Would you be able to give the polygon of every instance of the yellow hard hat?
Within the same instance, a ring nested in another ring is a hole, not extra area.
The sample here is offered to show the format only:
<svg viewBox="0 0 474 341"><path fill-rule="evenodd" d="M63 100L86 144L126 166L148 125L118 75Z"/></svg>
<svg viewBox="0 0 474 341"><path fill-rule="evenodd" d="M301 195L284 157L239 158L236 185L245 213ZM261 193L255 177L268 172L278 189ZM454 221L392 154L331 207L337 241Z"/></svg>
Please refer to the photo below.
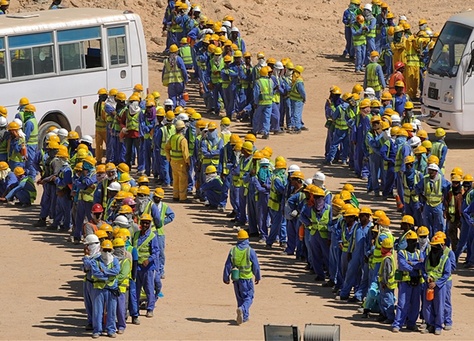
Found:
<svg viewBox="0 0 474 341"><path fill-rule="evenodd" d="M18 130L20 129L20 125L17 123L13 121L9 123L7 127L7 130L11 131L12 130Z"/></svg>
<svg viewBox="0 0 474 341"><path fill-rule="evenodd" d="M249 141L245 141L242 146L242 149L246 150L251 152L253 149L253 144Z"/></svg>
<svg viewBox="0 0 474 341"><path fill-rule="evenodd" d="M342 96L342 100L345 101L347 101L353 97L353 94L351 93L344 93Z"/></svg>
<svg viewBox="0 0 474 341"><path fill-rule="evenodd" d="M120 92L118 93L117 93L116 97L115 95L116 100L122 101L126 101L127 99L126 95L124 94L126 93Z"/></svg>
<svg viewBox="0 0 474 341"><path fill-rule="evenodd" d="M275 164L275 169L286 169L287 166L286 161L277 161Z"/></svg>
<svg viewBox="0 0 474 341"><path fill-rule="evenodd" d="M299 73L302 74L304 70L303 66L299 65L298 65L294 67L294 71Z"/></svg>
<svg viewBox="0 0 474 341"><path fill-rule="evenodd" d="M382 101L391 100L392 100L392 96L390 92L387 91L383 93L381 97Z"/></svg>
<svg viewBox="0 0 474 341"><path fill-rule="evenodd" d="M150 221L151 223L152 219L152 218L150 214L144 213L140 218L141 221Z"/></svg>
<svg viewBox="0 0 474 341"><path fill-rule="evenodd" d="M330 87L330 92L331 94L340 95L342 94L342 89L341 91L340 87L334 85Z"/></svg>
<svg viewBox="0 0 474 341"><path fill-rule="evenodd" d="M227 63L231 63L232 61L232 57L227 55L224 57L224 62Z"/></svg>
<svg viewBox="0 0 474 341"><path fill-rule="evenodd" d="M125 199L126 195L126 192L125 192L121 190L121 191L118 192L114 197L114 199L121 200Z"/></svg>
<svg viewBox="0 0 474 341"><path fill-rule="evenodd" d="M351 208L347 208L344 212L344 217L354 216L358 216L359 215L359 211L358 209L354 207L349 207Z"/></svg>
<svg viewBox="0 0 474 341"><path fill-rule="evenodd" d="M25 112L31 112L35 113L36 111L36 107L34 105L30 104L29 104L25 106L24 109Z"/></svg>
<svg viewBox="0 0 474 341"><path fill-rule="evenodd" d="M364 91L363 86L359 84L355 84L352 89L352 93L360 93Z"/></svg>
<svg viewBox="0 0 474 341"><path fill-rule="evenodd" d="M208 130L213 130L217 129L217 126L215 122L210 122L207 126Z"/></svg>
<svg viewBox="0 0 474 341"><path fill-rule="evenodd" d="M401 222L404 223L405 223L409 224L414 225L415 221L414 223L414 218L410 215L404 215L402 218Z"/></svg>
<svg viewBox="0 0 474 341"><path fill-rule="evenodd" d="M426 149L430 149L432 148L432 144L431 141L427 140L426 140L422 142L422 147L423 145Z"/></svg>
<svg viewBox="0 0 474 341"><path fill-rule="evenodd" d="M159 187L157 188L156 188L154 192L154 196L159 198L163 199L165 195L165 193L163 189L164 188Z"/></svg>
<svg viewBox="0 0 474 341"><path fill-rule="evenodd" d="M252 56L250 52L245 52L243 55L244 58L250 58Z"/></svg>
<svg viewBox="0 0 474 341"><path fill-rule="evenodd" d="M28 104L29 104L29 99L25 97L21 97L23 98L20 98L19 102L19 106L24 106Z"/></svg>
<svg viewBox="0 0 474 341"><path fill-rule="evenodd" d="M408 100L405 104L404 109L406 110L410 110L414 108L413 102L409 101Z"/></svg>
<svg viewBox="0 0 474 341"><path fill-rule="evenodd" d="M154 107L156 104L154 100L147 100L146 103L146 107Z"/></svg>
<svg viewBox="0 0 474 341"><path fill-rule="evenodd" d="M340 193L341 199L344 201L350 200L351 198L352 197L350 192L346 190L342 190Z"/></svg>
<svg viewBox="0 0 474 341"><path fill-rule="evenodd" d="M361 214L367 214L371 216L373 215L373 214L372 210L368 207L361 207L359 212L359 216Z"/></svg>
<svg viewBox="0 0 474 341"><path fill-rule="evenodd" d="M250 141L251 143L255 143L256 141L256 136L253 134L249 133L245 135L244 140L245 141Z"/></svg>
<svg viewBox="0 0 474 341"><path fill-rule="evenodd" d="M339 198L335 198L337 199L333 199L332 204L334 206L338 206L336 207L342 208L345 204L343 200Z"/></svg>
<svg viewBox="0 0 474 341"><path fill-rule="evenodd" d="M137 182L140 183L149 183L149 179L146 175L142 175L138 178Z"/></svg>
<svg viewBox="0 0 474 341"><path fill-rule="evenodd" d="M242 229L238 231L237 238L238 240L242 240L249 239L249 236L246 230Z"/></svg>
<svg viewBox="0 0 474 341"><path fill-rule="evenodd" d="M47 146L49 149L53 149L58 150L59 148L59 143L55 141L49 141L47 145ZM76 154L78 154L76 158L79 158L79 152Z"/></svg>
<svg viewBox="0 0 474 341"><path fill-rule="evenodd" d="M382 217L382 216L386 216L386 213L382 210L376 210L373 215L374 219L378 219Z"/></svg>
<svg viewBox="0 0 474 341"><path fill-rule="evenodd" d="M239 142L235 144L234 149L236 151L241 151L243 146L243 143L241 142Z"/></svg>
<svg viewBox="0 0 474 341"><path fill-rule="evenodd" d="M363 24L365 21L365 19L363 15L358 15L356 16L356 20L359 24Z"/></svg>
<svg viewBox="0 0 474 341"><path fill-rule="evenodd" d="M463 174L463 170L459 167L454 167L451 172L451 175L456 174L462 176Z"/></svg>
<svg viewBox="0 0 474 341"><path fill-rule="evenodd" d="M417 147L417 149L416 147L414 151L415 155L420 154L427 153L427 152L426 148L421 145Z"/></svg>
<svg viewBox="0 0 474 341"><path fill-rule="evenodd" d="M428 164L433 164L433 163L437 165L439 165L439 159L438 157L434 155L430 155L427 160Z"/></svg>
<svg viewBox="0 0 474 341"><path fill-rule="evenodd" d="M231 123L231 121L229 117L223 117L221 120L221 125L230 125Z"/></svg>
<svg viewBox="0 0 474 341"><path fill-rule="evenodd" d="M442 128L437 128L435 132L435 136L438 138L444 137L446 135L446 131Z"/></svg>
<svg viewBox="0 0 474 341"><path fill-rule="evenodd" d="M106 238L108 237L107 232L99 229L100 230L95 231L95 235L100 239L102 238Z"/></svg>
<svg viewBox="0 0 474 341"><path fill-rule="evenodd" d="M436 235L434 236L433 236L430 242L430 245L440 245L445 243L445 239L441 236L440 235Z"/></svg>
<svg viewBox="0 0 474 341"><path fill-rule="evenodd" d="M289 70L294 70L294 64L290 61L285 64L285 68Z"/></svg>
<svg viewBox="0 0 474 341"><path fill-rule="evenodd" d="M4 106L0 106L0 116L5 117L6 119L7 115L7 111L8 112L6 108Z"/></svg>
<svg viewBox="0 0 474 341"><path fill-rule="evenodd" d="M416 231L417 235L420 236L428 236L429 234L429 229L425 226L420 226Z"/></svg>
<svg viewBox="0 0 474 341"><path fill-rule="evenodd" d="M104 249L114 250L113 249L113 245L111 241L109 240L104 240L101 244L101 248ZM101 238L98 235L99 239Z"/></svg>
<svg viewBox="0 0 474 341"><path fill-rule="evenodd" d="M121 238L126 237L127 237L128 240L131 236L131 234L129 230L130 229L124 228L120 228L118 234Z"/></svg>
<svg viewBox="0 0 474 341"><path fill-rule="evenodd" d="M56 155L56 157L69 158L69 154L67 148L67 147L60 145L58 151ZM97 167L97 173L98 171L99 167L98 169ZM105 165L101 165L104 166L105 168ZM65 148L60 148L63 147Z"/></svg>
<svg viewBox="0 0 474 341"><path fill-rule="evenodd" d="M97 161L93 156L89 155L88 155L84 158L83 162L86 162L93 166L95 166L97 162Z"/></svg>
<svg viewBox="0 0 474 341"><path fill-rule="evenodd" d="M324 197L325 195L325 191L321 188L318 186L313 185L310 190L310 193L314 196L319 196Z"/></svg>
<svg viewBox="0 0 474 341"><path fill-rule="evenodd" d="M4 161L0 161L0 171L3 171L8 169L9 167L8 163Z"/></svg>
<svg viewBox="0 0 474 341"><path fill-rule="evenodd" d="M74 168L74 171L81 171L83 170L82 166L83 168L83 164L84 163L80 162L76 164Z"/></svg>
<svg viewBox="0 0 474 341"><path fill-rule="evenodd" d="M220 47L216 47L214 51L214 55L221 55L223 52L221 48Z"/></svg>
<svg viewBox="0 0 474 341"><path fill-rule="evenodd" d="M359 108L365 108L370 107L371 102L370 99L363 99L359 104Z"/></svg>
<svg viewBox="0 0 474 341"><path fill-rule="evenodd" d="M149 187L145 185L140 185L138 189L137 194L146 195L146 196L150 195L150 189Z"/></svg>
<svg viewBox="0 0 474 341"><path fill-rule="evenodd" d="M263 77L267 77L269 72L268 68L264 67L262 67L259 72L259 75Z"/></svg>
<svg viewBox="0 0 474 341"><path fill-rule="evenodd" d="M377 219L377 223L380 225L385 226L389 226L390 224L390 219L385 215L383 216L382 216Z"/></svg>
<svg viewBox="0 0 474 341"><path fill-rule="evenodd" d="M113 232L113 230L112 226L106 223L104 223L99 227L99 231L100 230L107 232Z"/></svg>
<svg viewBox="0 0 474 341"><path fill-rule="evenodd" d="M375 57L379 57L379 55L378 51L373 51L370 53L370 57L372 58Z"/></svg>
<svg viewBox="0 0 474 341"><path fill-rule="evenodd" d="M393 242L392 238L387 237L387 238L384 239L381 244L382 248L387 249L392 249L393 247Z"/></svg>
<svg viewBox="0 0 474 341"><path fill-rule="evenodd" d="M411 155L407 155L409 156L406 156L404 160L404 164L414 163L415 161L415 157Z"/></svg>
<svg viewBox="0 0 474 341"><path fill-rule="evenodd" d="M67 139L70 140L79 139L79 134L75 131L70 131L68 134Z"/></svg>
<svg viewBox="0 0 474 341"><path fill-rule="evenodd" d="M236 143L240 142L240 137L236 134L231 134L230 139L230 143L231 145L235 145Z"/></svg>
<svg viewBox="0 0 474 341"><path fill-rule="evenodd" d="M140 101L140 99L136 94L132 94L129 98L129 100L128 98L129 102Z"/></svg>
<svg viewBox="0 0 474 341"><path fill-rule="evenodd" d="M371 108L378 108L382 106L382 105L379 100L374 99L374 100L371 101Z"/></svg>
<svg viewBox="0 0 474 341"><path fill-rule="evenodd" d="M133 212L132 208L128 205L122 205L119 210L118 213L121 214L129 214L133 213Z"/></svg>
<svg viewBox="0 0 474 341"><path fill-rule="evenodd" d="M403 129L405 128L400 128L399 133L398 131L398 136L408 137L408 133L407 130Z"/></svg>
<svg viewBox="0 0 474 341"><path fill-rule="evenodd" d="M25 170L21 167L17 166L19 167L15 167L13 172L15 172L13 173L17 176L20 176L25 174Z"/></svg>
<svg viewBox="0 0 474 341"><path fill-rule="evenodd" d="M169 49L169 50L171 53L175 53L178 52L179 49L177 45L176 44L172 44Z"/></svg>
<svg viewBox="0 0 474 341"><path fill-rule="evenodd" d="M174 120L175 118L175 113L173 111L169 110L168 112L167 110L165 117L168 122L169 120L169 122Z"/></svg>
<svg viewBox="0 0 474 341"><path fill-rule="evenodd" d="M119 183L123 183L128 182L131 180L131 177L129 173L127 172L123 172L125 173L122 173L119 180L118 181Z"/></svg>
<svg viewBox="0 0 474 341"><path fill-rule="evenodd" d="M466 182L472 182L474 181L474 177L470 174L466 174L465 176L464 174L463 181Z"/></svg>
<svg viewBox="0 0 474 341"><path fill-rule="evenodd" d="M290 178L294 178L297 179L305 180L304 174L300 171L296 171L291 174Z"/></svg>
<svg viewBox="0 0 474 341"><path fill-rule="evenodd" d="M261 160L264 156L262 152L260 151L255 151L253 155L253 159L256 160Z"/></svg>
<svg viewBox="0 0 474 341"><path fill-rule="evenodd" d="M411 230L410 230L405 234L405 238L408 240L416 240L418 237L416 232Z"/></svg>
<svg viewBox="0 0 474 341"><path fill-rule="evenodd" d="M183 37L180 41L181 44L187 44L188 42L186 37Z"/></svg>
<svg viewBox="0 0 474 341"><path fill-rule="evenodd" d="M421 129L416 132L416 136L420 137L421 138L426 138L424 139L428 138L428 135L426 131L422 129Z"/></svg>
<svg viewBox="0 0 474 341"><path fill-rule="evenodd" d="M121 238L115 238L113 241L113 247L121 247L125 246L125 241ZM120 232L120 229L117 230L117 236Z"/></svg>
<svg viewBox="0 0 474 341"><path fill-rule="evenodd" d="M427 20L425 19L420 19L419 22L419 26L426 24L427 24Z"/></svg>
<svg viewBox="0 0 474 341"><path fill-rule="evenodd" d="M241 58L243 55L241 51L239 50L238 50L234 52L234 58Z"/></svg>
<svg viewBox="0 0 474 341"><path fill-rule="evenodd" d="M348 183L344 184L344 185L342 189L347 191L351 193L354 193L355 191L355 189L353 185Z"/></svg>
<svg viewBox="0 0 474 341"><path fill-rule="evenodd" d="M461 182L463 179L461 175L457 174L451 174L451 182Z"/></svg>
<svg viewBox="0 0 474 341"><path fill-rule="evenodd" d="M205 174L207 174L216 173L217 171L216 167L214 165L210 165L208 166L207 166L205 170Z"/></svg>
<svg viewBox="0 0 474 341"><path fill-rule="evenodd" d="M106 95L108 94L107 89L103 88L100 88L97 93L99 95Z"/></svg>

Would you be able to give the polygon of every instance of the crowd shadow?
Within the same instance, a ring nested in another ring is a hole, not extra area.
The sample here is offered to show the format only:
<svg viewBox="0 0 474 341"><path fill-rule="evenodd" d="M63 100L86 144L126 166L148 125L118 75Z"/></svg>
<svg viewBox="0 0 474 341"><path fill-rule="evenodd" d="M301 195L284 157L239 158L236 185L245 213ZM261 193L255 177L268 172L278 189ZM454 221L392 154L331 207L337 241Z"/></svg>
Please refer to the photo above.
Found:
<svg viewBox="0 0 474 341"><path fill-rule="evenodd" d="M86 332L80 325L86 325L87 321L84 309L60 309L59 313L54 316L47 316L38 324L31 326L33 327L47 330L46 335L59 338L69 338L86 337L90 338L90 332Z"/></svg>

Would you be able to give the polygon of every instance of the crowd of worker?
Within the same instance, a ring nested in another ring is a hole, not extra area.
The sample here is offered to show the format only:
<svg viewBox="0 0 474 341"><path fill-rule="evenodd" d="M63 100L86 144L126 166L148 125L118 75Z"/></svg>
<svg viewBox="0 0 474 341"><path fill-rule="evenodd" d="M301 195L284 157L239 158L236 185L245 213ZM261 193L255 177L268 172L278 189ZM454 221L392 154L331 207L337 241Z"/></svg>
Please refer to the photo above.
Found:
<svg viewBox="0 0 474 341"><path fill-rule="evenodd" d="M326 162L331 165L338 160L354 169L357 175L368 180L368 191L379 197L396 197L398 210L403 212L401 237L396 240L389 229L394 227L385 213L359 204L354 187L348 184L333 193L325 187L325 176L321 171L307 178L297 164L289 165L283 156L274 157L272 147L259 145L255 134L260 133L266 139L271 130L281 134L285 118L289 132L298 133L303 129L301 115L305 98L301 67L293 66L289 60L275 61L258 54L258 66L251 66L251 56L245 57L245 45L230 16L226 16L221 25L201 15L199 7L170 1L164 18L170 56L165 62L163 78L170 97L161 105L158 91L145 96L142 84L136 84L130 97L115 89L100 88L94 108L96 122L95 151L92 137L63 129L51 129L40 144L34 106L27 98L21 98L16 119L8 123L5 109L0 106L0 201L28 206L36 199L36 184L43 187L40 216L35 226L68 233L75 244L84 243L84 301L87 313L87 328L95 339L103 333L111 337L125 332L127 315L133 324L139 324L139 307L146 309L146 317L151 318L165 278L165 241L164 226L174 220L173 210L164 201L166 187L172 187L172 201L189 204L191 195L209 209L224 213L229 202L231 210L225 213L238 231L238 245L229 252L223 275L224 283L233 282L237 300L237 320L239 324L247 321L256 283L260 280L260 270L255 251L249 247L249 238L254 237L269 250L279 246L284 253L306 262L308 271L316 274L316 281L329 288L341 299L362 303L361 312L365 318L375 314L395 332L406 326L410 330L418 330L416 323L420 316L424 322L420 332L439 334L452 328L451 275L463 250L467 249L466 268L474 267L473 203L472 176L455 167L446 178L444 168L447 152L444 129L437 129L434 142L414 119L412 103L405 94L403 81L394 82L395 94L357 85L346 94L333 85L326 106L327 127ZM190 68L198 79L209 114L221 113L220 124L207 120L186 104L185 86ZM242 136L231 132L232 120L252 119L252 132ZM190 63L183 48L192 45ZM377 63L376 51L370 51L370 63ZM136 162L136 180L130 171ZM398 303L395 309L395 290L398 286ZM151 189L152 174L158 187Z"/></svg>

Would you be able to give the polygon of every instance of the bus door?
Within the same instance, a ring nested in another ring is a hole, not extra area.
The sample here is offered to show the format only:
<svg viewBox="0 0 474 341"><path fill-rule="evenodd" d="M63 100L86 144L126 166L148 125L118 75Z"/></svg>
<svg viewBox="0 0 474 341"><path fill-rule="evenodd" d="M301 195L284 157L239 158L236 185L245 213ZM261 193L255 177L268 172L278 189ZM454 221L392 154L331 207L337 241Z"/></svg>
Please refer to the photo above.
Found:
<svg viewBox="0 0 474 341"><path fill-rule="evenodd" d="M107 44L108 48L107 88L128 89L133 87L131 67L131 64L129 56L130 43L127 39L127 28L125 24L120 26L106 27Z"/></svg>

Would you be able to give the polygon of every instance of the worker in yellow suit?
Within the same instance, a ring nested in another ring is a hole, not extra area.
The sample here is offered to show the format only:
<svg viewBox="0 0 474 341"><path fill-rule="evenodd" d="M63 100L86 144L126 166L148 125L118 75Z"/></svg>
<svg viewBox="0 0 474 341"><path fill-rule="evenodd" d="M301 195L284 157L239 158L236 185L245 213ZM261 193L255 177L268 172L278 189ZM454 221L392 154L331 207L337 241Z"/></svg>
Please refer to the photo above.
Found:
<svg viewBox="0 0 474 341"><path fill-rule="evenodd" d="M176 133L172 135L168 142L166 143L165 148L167 158L171 165L173 180L173 201L187 202L187 197L188 177L187 173L190 163L188 144L184 135L186 127L184 122L178 119L175 123Z"/></svg>
<svg viewBox="0 0 474 341"><path fill-rule="evenodd" d="M411 35L410 37L406 39L405 43L406 49L405 47L406 58L405 69L404 73L406 90L407 95L412 99L417 98L417 92L419 88L420 78L420 61L418 53L417 40L415 36Z"/></svg>
<svg viewBox="0 0 474 341"><path fill-rule="evenodd" d="M403 27L399 25L395 27L394 32L394 36L393 41L391 44L391 49L393 53L393 58L392 60L393 64L393 68L397 62L401 62L405 64L406 64L406 60L405 51L406 46Z"/></svg>

